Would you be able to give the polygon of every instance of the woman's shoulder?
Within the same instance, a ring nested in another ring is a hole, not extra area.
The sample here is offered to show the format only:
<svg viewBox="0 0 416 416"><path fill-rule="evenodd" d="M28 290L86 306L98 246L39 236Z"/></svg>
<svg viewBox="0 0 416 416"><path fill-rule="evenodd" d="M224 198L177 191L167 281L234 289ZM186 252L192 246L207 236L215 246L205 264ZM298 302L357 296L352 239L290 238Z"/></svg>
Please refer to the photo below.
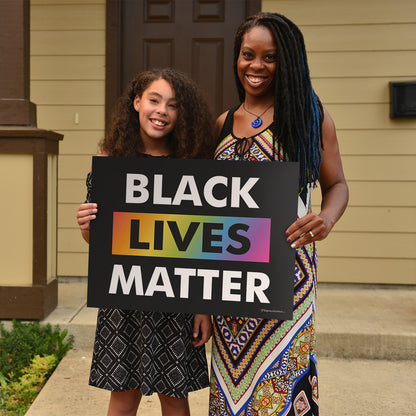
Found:
<svg viewBox="0 0 416 416"><path fill-rule="evenodd" d="M222 136L222 132L228 134L232 132L233 121L234 117L234 113L240 108L241 104L238 105L228 110L223 113L217 118L216 125L216 131L217 137Z"/></svg>
<svg viewBox="0 0 416 416"><path fill-rule="evenodd" d="M324 107L323 110L322 132L322 137L324 144L324 149L325 147L325 143L329 145L335 141L336 143L337 139L337 136L336 131L335 124L332 118L328 112Z"/></svg>
<svg viewBox="0 0 416 416"><path fill-rule="evenodd" d="M218 137L223 127L228 114L230 110L227 110L218 117L216 121L215 128L216 133L217 137Z"/></svg>

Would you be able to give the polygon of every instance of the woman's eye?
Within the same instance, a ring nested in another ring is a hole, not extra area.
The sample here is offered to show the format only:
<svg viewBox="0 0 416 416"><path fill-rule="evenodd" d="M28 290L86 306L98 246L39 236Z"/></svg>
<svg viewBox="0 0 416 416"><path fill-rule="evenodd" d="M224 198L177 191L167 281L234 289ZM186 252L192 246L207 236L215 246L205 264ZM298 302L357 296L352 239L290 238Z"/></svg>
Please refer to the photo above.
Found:
<svg viewBox="0 0 416 416"><path fill-rule="evenodd" d="M253 57L252 53L251 53L247 51L244 51L241 53L243 57L247 59L251 59Z"/></svg>
<svg viewBox="0 0 416 416"><path fill-rule="evenodd" d="M157 104L158 103L156 99L151 99L153 98L149 99L150 102L154 104Z"/></svg>
<svg viewBox="0 0 416 416"><path fill-rule="evenodd" d="M177 108L177 104L169 104L169 107L175 109Z"/></svg>
<svg viewBox="0 0 416 416"><path fill-rule="evenodd" d="M266 55L265 60L268 62L275 62L276 60L276 55Z"/></svg>

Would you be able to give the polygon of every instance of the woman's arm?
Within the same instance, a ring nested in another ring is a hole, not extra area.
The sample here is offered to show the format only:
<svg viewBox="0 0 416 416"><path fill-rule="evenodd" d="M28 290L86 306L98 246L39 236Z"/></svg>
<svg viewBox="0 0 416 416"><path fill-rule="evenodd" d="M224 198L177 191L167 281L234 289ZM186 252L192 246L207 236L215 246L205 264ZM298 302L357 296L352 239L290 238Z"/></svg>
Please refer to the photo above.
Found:
<svg viewBox="0 0 416 416"><path fill-rule="evenodd" d="M349 193L342 166L335 126L333 121L328 112L324 108L324 119L322 128L323 140L322 160L319 180L322 196L321 210L319 214L309 213L295 222L286 230L287 240L293 248L297 248L314 241L322 240L327 237L335 224L345 211L348 201Z"/></svg>
<svg viewBox="0 0 416 416"><path fill-rule="evenodd" d="M212 334L212 325L211 316L209 315L196 314L194 316L193 339L192 343L195 348L201 346L209 340Z"/></svg>

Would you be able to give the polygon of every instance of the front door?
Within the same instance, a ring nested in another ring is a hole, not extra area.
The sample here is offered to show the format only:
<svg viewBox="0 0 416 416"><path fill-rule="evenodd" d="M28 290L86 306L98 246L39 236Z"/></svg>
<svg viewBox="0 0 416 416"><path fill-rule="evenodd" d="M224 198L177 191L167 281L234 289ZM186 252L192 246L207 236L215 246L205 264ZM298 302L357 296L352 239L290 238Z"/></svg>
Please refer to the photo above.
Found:
<svg viewBox="0 0 416 416"><path fill-rule="evenodd" d="M107 43L106 120L115 101L122 93L130 80L140 71L160 67L172 67L188 73L199 85L205 93L214 116L215 117L239 102L235 86L233 71L233 45L236 29L247 16L260 10L261 0L126 0L122 1L107 0Z"/></svg>

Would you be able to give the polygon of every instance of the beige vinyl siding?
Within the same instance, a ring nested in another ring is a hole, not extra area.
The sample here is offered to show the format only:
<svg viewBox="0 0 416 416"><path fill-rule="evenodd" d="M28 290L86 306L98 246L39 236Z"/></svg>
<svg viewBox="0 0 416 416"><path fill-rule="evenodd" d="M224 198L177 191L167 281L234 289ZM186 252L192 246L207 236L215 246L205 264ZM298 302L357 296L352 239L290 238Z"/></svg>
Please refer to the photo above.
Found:
<svg viewBox="0 0 416 416"><path fill-rule="evenodd" d="M104 135L105 74L105 0L31 0L31 100L37 105L38 127L56 131L64 135L60 148L58 171L58 276L83 276L87 275L88 247L81 237L75 218L77 206L86 198L85 178L91 164L91 156L97 153L99 141Z"/></svg>
<svg viewBox="0 0 416 416"><path fill-rule="evenodd" d="M368 0L364 1L320 0L262 0L262 10L282 13L298 24L304 34L313 85L335 122L346 175L350 189L350 201L348 209L327 239L318 244L320 281L407 284L416 284L416 118L389 119L389 81L416 80L416 2L412 0ZM313 194L313 209L319 211L320 193L318 188Z"/></svg>
<svg viewBox="0 0 416 416"><path fill-rule="evenodd" d="M415 4L414 0L349 0L348 2L341 0L262 0L262 11L277 12L283 14L295 22L300 26L307 26L353 25L360 24L366 25L379 24L414 23L415 13ZM334 41L332 49L338 49ZM330 37L330 33L326 32L327 41Z"/></svg>
<svg viewBox="0 0 416 416"><path fill-rule="evenodd" d="M412 0L349 0L262 0L262 10L281 12L296 22L304 32L314 86L335 121L345 170L350 188L350 207L326 241L319 243L319 281L416 284L416 172L416 118L390 120L388 82L416 80L416 2ZM97 143L103 137L104 120L105 61L105 0L31 0L31 100L37 104L38 126L65 134L60 146L58 185L58 276L86 276L88 246L81 240L75 218L76 207L85 198L85 176L90 167L91 156L97 152ZM320 198L318 189L314 194L313 207L319 211ZM75 124L76 113L80 123Z"/></svg>

